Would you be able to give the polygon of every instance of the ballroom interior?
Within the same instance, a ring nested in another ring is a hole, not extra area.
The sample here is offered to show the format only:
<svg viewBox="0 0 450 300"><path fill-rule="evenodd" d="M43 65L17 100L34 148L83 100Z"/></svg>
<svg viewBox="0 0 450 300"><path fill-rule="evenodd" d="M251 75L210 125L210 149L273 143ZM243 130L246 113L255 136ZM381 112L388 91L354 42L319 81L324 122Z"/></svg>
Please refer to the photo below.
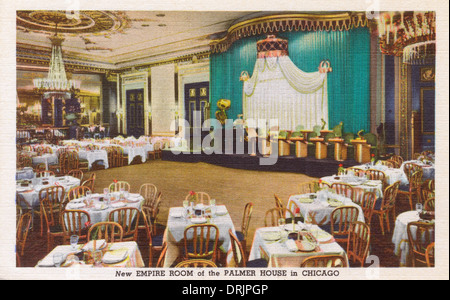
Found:
<svg viewBox="0 0 450 300"><path fill-rule="evenodd" d="M369 253L378 257L381 267L434 266L434 155L436 150L436 11L66 11L18 10L16 16L17 267L44 266L58 247L70 247L64 222L66 212L98 205L74 201L71 210L69 187L55 209L58 216L45 211L50 192L43 196L35 187L41 173L58 187L67 183L71 190L74 186L89 186L89 200L93 194L108 197L109 209L91 209L87 226L97 222L100 214L113 209L109 198L119 191L125 207L138 206L139 221L134 220L139 231L130 239L138 246L118 265L128 267L176 267L189 260L199 260L198 266L307 267L306 257L334 254L333 266L370 267ZM203 217L206 211L196 206L226 207L228 215L206 218L206 224L219 224L219 243L210 256L189 255L182 229L175 230L187 215L180 217L176 207ZM273 241L290 250L272 248L269 235L263 235L269 209L285 209L274 227L283 227L290 236ZM358 216L348 225L347 237L340 240L331 216L337 208L354 207ZM329 204L323 219L313 219L312 226L325 230L323 235L311 233L317 245L312 242L301 244L312 230L307 224L313 205L321 206L319 197ZM416 250L407 224L413 224L433 234L425 245L426 251ZM86 256L66 255L64 265L89 264ZM148 201L142 185L152 184L158 192ZM237 261L233 237L237 237L244 263ZM337 179L352 187L351 196L339 190ZM141 197L143 204L124 199L123 192ZM121 253L103 252L103 264ZM296 196L307 193L317 195L316 201ZM225 225L216 220L229 216L233 223ZM352 249L360 239L366 250ZM317 242L328 233L333 242ZM87 227L75 235L87 238ZM200 192L206 192L206 200L199 200ZM318 247L307 251L311 243ZM93 251L94 266L98 264Z"/></svg>

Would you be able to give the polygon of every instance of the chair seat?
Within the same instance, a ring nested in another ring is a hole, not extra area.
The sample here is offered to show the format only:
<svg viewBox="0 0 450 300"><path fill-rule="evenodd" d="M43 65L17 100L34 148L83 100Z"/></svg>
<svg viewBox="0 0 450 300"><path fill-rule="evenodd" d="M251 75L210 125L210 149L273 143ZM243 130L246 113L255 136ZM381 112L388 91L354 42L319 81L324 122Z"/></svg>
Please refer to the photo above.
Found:
<svg viewBox="0 0 450 300"><path fill-rule="evenodd" d="M53 226L49 226L50 233L53 234L63 234L63 229L61 225L55 225Z"/></svg>
<svg viewBox="0 0 450 300"><path fill-rule="evenodd" d="M187 245L187 249L188 253L194 253L194 244L193 242L189 242ZM208 251L212 251L212 250L214 246L214 241L209 241L208 244ZM183 253L186 257L187 255L187 253L185 253L185 248L183 248ZM197 249L200 249L200 245L197 245ZM204 252L206 252L205 250Z"/></svg>
<svg viewBox="0 0 450 300"><path fill-rule="evenodd" d="M374 210L378 211L381 210L382 202L382 198L378 198L376 201L374 208Z"/></svg>
<svg viewBox="0 0 450 300"><path fill-rule="evenodd" d="M164 237L163 235L154 235L156 236L152 236L152 247L162 247L163 243Z"/></svg>
<svg viewBox="0 0 450 300"><path fill-rule="evenodd" d="M401 183L399 186L399 192L409 192L409 184Z"/></svg>
<svg viewBox="0 0 450 300"><path fill-rule="evenodd" d="M236 231L236 236L241 243L245 238L244 239L244 234L240 231Z"/></svg>
<svg viewBox="0 0 450 300"><path fill-rule="evenodd" d="M255 268L263 268L268 266L268 261L267 261L263 259L254 259L256 260L251 260L246 263L246 266L250 268L252 267Z"/></svg>

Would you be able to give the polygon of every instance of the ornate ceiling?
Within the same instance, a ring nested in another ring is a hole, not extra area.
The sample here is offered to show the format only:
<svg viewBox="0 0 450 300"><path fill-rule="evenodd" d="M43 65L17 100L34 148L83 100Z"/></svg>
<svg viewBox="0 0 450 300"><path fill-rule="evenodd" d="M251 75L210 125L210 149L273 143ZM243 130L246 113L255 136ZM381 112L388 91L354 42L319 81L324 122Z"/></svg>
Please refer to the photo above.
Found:
<svg viewBox="0 0 450 300"><path fill-rule="evenodd" d="M76 65L78 69L101 70L107 69L116 70L173 58L209 51L210 37L220 32L226 31L234 21L248 14L248 12L240 12L226 11L222 12L192 11L80 11L75 14L71 14L64 11L17 11L16 17L17 31L17 59L19 67L34 66L45 68L48 64L51 48L50 41L48 37L55 34L55 30L66 39L63 43L64 59L69 68Z"/></svg>

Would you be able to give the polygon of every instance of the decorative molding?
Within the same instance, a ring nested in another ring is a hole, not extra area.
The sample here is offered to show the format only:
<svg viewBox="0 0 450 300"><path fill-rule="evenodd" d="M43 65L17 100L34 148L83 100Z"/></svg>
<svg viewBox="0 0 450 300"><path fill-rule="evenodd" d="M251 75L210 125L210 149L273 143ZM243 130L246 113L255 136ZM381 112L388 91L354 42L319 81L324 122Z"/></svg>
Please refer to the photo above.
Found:
<svg viewBox="0 0 450 300"><path fill-rule="evenodd" d="M408 109L409 102L408 99L408 91L409 87L408 85L409 69L407 64L400 62L399 65L399 75L400 79L399 96L399 132L400 156L407 158L409 157L409 138L410 132L409 127L410 121L409 123L410 115Z"/></svg>

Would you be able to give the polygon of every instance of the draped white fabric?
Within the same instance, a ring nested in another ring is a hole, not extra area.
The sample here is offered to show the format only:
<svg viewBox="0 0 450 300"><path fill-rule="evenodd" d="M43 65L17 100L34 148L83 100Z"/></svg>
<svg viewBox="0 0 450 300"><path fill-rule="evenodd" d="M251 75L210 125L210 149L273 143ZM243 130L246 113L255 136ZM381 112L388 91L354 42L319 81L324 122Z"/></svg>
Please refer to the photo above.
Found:
<svg viewBox="0 0 450 300"><path fill-rule="evenodd" d="M327 73L314 72L308 73L298 69L288 56L258 58L251 78L244 82L243 103L244 119L263 120L269 121L277 118L280 130L294 130L296 126L303 125L304 129L312 130L315 125L322 125L322 119L327 122L325 129L327 129L328 119Z"/></svg>

